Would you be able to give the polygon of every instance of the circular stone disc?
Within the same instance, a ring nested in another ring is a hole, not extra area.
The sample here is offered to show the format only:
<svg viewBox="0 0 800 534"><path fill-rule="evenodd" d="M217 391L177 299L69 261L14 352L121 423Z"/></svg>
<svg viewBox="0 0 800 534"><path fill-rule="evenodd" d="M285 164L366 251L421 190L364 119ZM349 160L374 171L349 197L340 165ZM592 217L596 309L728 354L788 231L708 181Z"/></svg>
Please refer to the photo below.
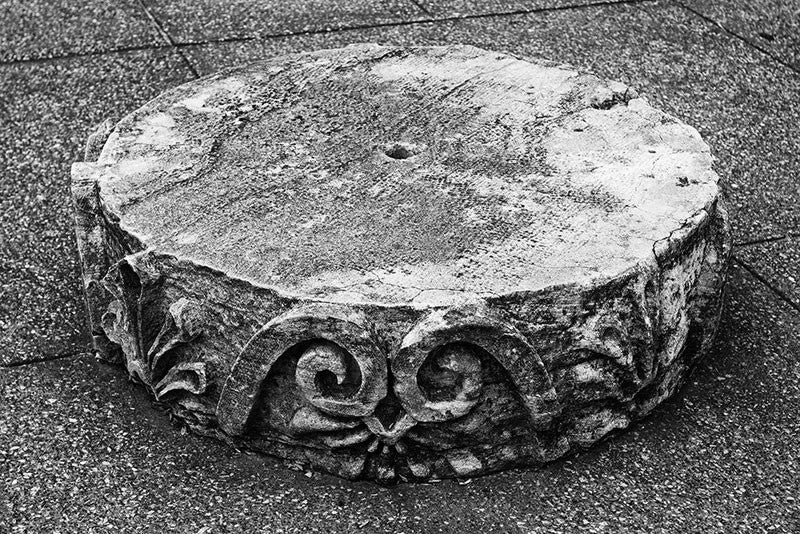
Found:
<svg viewBox="0 0 800 534"><path fill-rule="evenodd" d="M618 275L636 266L654 263L654 246L716 200L719 191L708 148L694 129L655 109L624 86L541 62L531 62L466 46L400 49L369 44L267 60L200 79L164 94L121 122L105 145L98 162L107 168L99 182L101 199L125 229L150 249L201 264L287 295L324 301L427 305L447 304Z"/></svg>

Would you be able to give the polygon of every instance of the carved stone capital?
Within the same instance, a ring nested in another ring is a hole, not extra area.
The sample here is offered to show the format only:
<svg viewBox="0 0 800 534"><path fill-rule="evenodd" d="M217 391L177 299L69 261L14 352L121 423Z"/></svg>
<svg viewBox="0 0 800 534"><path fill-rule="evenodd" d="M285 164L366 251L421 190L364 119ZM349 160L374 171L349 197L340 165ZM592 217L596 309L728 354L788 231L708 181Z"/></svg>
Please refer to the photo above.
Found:
<svg viewBox="0 0 800 534"><path fill-rule="evenodd" d="M709 149L694 129L655 109L626 86L538 61L527 61L466 46L402 48L362 45L274 58L191 82L153 100L115 125L104 122L90 138L85 161L72 167L76 225L90 326L98 353L120 366L193 430L243 447L352 478L388 481L470 476L519 465L539 465L591 444L643 417L680 387L692 365L708 351L717 324L730 249L730 231Z"/></svg>

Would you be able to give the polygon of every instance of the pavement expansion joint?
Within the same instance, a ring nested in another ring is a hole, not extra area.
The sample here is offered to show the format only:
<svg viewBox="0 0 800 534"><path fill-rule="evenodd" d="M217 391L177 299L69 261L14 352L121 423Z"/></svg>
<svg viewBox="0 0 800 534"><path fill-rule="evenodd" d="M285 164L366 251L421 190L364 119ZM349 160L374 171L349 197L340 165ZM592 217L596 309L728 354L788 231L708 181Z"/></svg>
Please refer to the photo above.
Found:
<svg viewBox="0 0 800 534"><path fill-rule="evenodd" d="M410 0L410 2L414 4L418 9L427 15L431 15L430 11L426 8L423 2L419 0Z"/></svg>
<svg viewBox="0 0 800 534"><path fill-rule="evenodd" d="M741 242L734 243L734 247L742 247L758 245L767 243L771 243L781 241L788 239L792 239L800 237L800 235L792 234L790 233L777 236L771 236L762 238L758 238Z"/></svg>
<svg viewBox="0 0 800 534"><path fill-rule="evenodd" d="M747 271L751 275L764 285L795 310L800 312L800 303L795 302L790 296L780 289L771 284L771 282L754 268L733 254L732 259L734 263L739 265Z"/></svg>
<svg viewBox="0 0 800 534"><path fill-rule="evenodd" d="M46 57L41 57L0 61L0 66L23 64L38 64L56 61L66 60L123 53L153 50L166 50L174 48L166 44L164 45L141 45L120 47L107 50L103 50L75 53L71 53Z"/></svg>
<svg viewBox="0 0 800 534"><path fill-rule="evenodd" d="M152 13L143 0L138 0L137 2L157 31L167 43L170 47L175 48L175 42L163 26L156 16ZM176 50L196 80L200 76L197 70L190 60L180 50Z"/></svg>
<svg viewBox="0 0 800 534"><path fill-rule="evenodd" d="M485 13L480 13L423 18L366 24L356 24L332 29L324 28L255 35L204 40L205 41L176 42L174 46L178 48L224 43L277 39L322 34L328 34L352 31L358 31L379 28L408 26L465 20L515 16L587 8L593 8L606 6L651 3L657 0L612 0L581 4L571 4L563 6L558 6Z"/></svg>
<svg viewBox="0 0 800 534"><path fill-rule="evenodd" d="M76 357L86 353L85 349L80 351L64 353L55 355L29 359L12 363L0 365L0 368L7 369L15 368L58 360Z"/></svg>
<svg viewBox="0 0 800 534"><path fill-rule="evenodd" d="M766 56L797 74L800 74L797 68L780 57L775 55L771 52L741 35L733 31L718 21L681 2L675 2L683 9L690 12L696 16L718 27L727 34L741 41L750 47L757 50Z"/></svg>
<svg viewBox="0 0 800 534"><path fill-rule="evenodd" d="M227 43L244 42L256 40L264 40L302 36L364 30L375 28L407 26L464 20L514 16L608 6L642 4L655 2L657 0L607 0L598 2L496 12L437 17L431 16L424 18L368 24L358 24L332 29L317 29L235 37L227 37L197 41L174 41L151 12L140 2L141 6L165 41L165 45L140 45L115 48L106 50L56 55L45 57L0 61L0 66L18 64L32 64L128 52L165 49L175 49L180 53L181 48ZM193 64L181 53L182 57L196 79L200 76ZM426 14L431 15L428 11L424 10Z"/></svg>

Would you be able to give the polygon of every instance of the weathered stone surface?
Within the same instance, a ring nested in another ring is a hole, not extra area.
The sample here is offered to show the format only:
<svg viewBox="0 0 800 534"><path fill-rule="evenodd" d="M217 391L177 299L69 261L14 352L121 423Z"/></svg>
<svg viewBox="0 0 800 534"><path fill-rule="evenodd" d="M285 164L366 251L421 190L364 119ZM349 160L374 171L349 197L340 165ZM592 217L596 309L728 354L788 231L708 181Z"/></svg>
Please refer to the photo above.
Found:
<svg viewBox="0 0 800 534"><path fill-rule="evenodd" d="M541 463L590 444L644 415L679 387L690 366L705 352L716 328L729 249L727 220L707 147L692 128L649 106L624 86L545 63L532 63L470 47L396 48L362 45L263 61L189 83L159 97L116 125L95 161L74 165L73 182L85 285L96 346L108 359L119 362L195 428L253 449L298 460L350 478L390 479L465 476L516 465Z"/></svg>

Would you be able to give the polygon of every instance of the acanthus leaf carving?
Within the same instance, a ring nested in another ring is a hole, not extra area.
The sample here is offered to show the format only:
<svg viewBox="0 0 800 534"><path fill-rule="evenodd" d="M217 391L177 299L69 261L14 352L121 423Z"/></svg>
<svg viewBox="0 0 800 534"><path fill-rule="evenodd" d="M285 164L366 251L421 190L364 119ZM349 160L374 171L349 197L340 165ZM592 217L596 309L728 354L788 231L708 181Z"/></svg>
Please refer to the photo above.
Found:
<svg viewBox="0 0 800 534"><path fill-rule="evenodd" d="M129 375L143 382L146 380L146 371L138 357L139 349L139 343L134 333L136 329L131 323L130 315L126 311L123 301L119 300L113 300L109 304L106 312L102 315L100 323L107 338L120 347L125 357L126 365Z"/></svg>
<svg viewBox="0 0 800 534"><path fill-rule="evenodd" d="M565 352L554 373L564 383L559 388L560 394L570 396L574 402L582 403L602 401L605 397L622 401L653 379L658 369L656 355L658 348L657 319L652 308L653 286L648 273L643 273L633 279L625 291L610 298L606 295L592 295L586 306L592 311L573 324L568 331L570 339L569 350Z"/></svg>
<svg viewBox="0 0 800 534"><path fill-rule="evenodd" d="M172 367L160 381L155 385L154 389L157 399L161 399L170 392L178 391L182 391L197 395L204 393L207 387L206 366L204 362L184 362L179 363Z"/></svg>
<svg viewBox="0 0 800 534"><path fill-rule="evenodd" d="M134 256L125 259L110 269L103 280L103 286L113 297L100 323L108 339L119 346L124 356L129 375L148 386L159 400L168 393L180 391L194 395L199 395L206 391L208 383L206 363L202 361L180 361L177 353L180 348L192 342L202 334L203 318L199 304L191 299L180 298L169 306L166 311L162 311L164 296L160 286L160 275L148 265L146 260Z"/></svg>
<svg viewBox="0 0 800 534"><path fill-rule="evenodd" d="M170 355L176 348L190 343L202 334L202 318L199 306L193 301L185 298L181 298L169 307L162 326L147 354L153 379L162 382L175 368L170 369ZM192 368L198 376L197 383L202 383L204 392L206 383L205 370L205 364L201 362L194 362Z"/></svg>

